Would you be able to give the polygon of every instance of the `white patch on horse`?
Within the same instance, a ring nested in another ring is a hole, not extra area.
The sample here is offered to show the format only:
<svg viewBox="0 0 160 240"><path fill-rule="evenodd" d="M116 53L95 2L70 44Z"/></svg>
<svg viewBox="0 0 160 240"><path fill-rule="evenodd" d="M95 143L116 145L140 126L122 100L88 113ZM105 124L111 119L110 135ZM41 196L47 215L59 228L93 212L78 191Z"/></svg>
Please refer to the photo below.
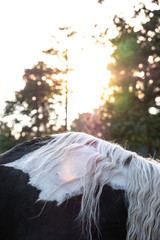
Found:
<svg viewBox="0 0 160 240"><path fill-rule="evenodd" d="M40 192L38 200L51 201L56 201L59 206L62 203L67 199L73 197L73 196L82 194L83 190L83 179L85 176L90 159L94 160L94 156L97 156L98 149L90 144L86 145L81 143L83 141L78 141L72 138L70 142L66 141L65 136L71 136L68 134L61 134L57 136L57 141L53 141L33 152L25 155L21 158L11 163L5 164L5 166L10 167L21 170L29 175L29 184L37 188ZM118 189L125 189L126 184L127 180L127 172L124 167L118 168L117 169L114 175L112 175L110 181L108 182L113 188ZM107 171L101 173L102 177L106 179ZM80 134L81 138L86 137L86 135ZM104 156L101 156L104 162ZM92 139L91 135L88 140ZM107 164L107 157L105 160ZM103 155L99 153L98 154Z"/></svg>

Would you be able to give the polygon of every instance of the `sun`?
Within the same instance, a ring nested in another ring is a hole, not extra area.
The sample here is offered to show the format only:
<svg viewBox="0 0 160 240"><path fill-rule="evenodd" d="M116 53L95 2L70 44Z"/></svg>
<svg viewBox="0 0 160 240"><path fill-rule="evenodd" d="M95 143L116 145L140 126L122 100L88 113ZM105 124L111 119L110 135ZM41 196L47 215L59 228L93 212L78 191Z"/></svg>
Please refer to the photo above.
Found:
<svg viewBox="0 0 160 240"><path fill-rule="evenodd" d="M61 67L63 66L64 69L68 68L69 70L66 75L64 73L63 80L66 81L67 79L68 97L68 105L67 103L68 111L68 126L70 126L72 122L77 116L79 113L90 112L102 105L102 94L104 89L108 88L108 85L110 77L110 72L106 69L107 65L112 61L110 56L113 50L109 41L102 44L99 41L97 44L96 38L93 38L90 33L84 36L77 32L74 37L68 38L65 35L66 33L59 35L59 40L53 37L53 44L58 42L57 47L58 50L60 46L60 54L59 58L54 56L58 64L62 64ZM64 117L64 107L58 110L59 114ZM67 51L67 60L63 59L62 54L65 51ZM53 60L51 59L51 60L53 64Z"/></svg>
<svg viewBox="0 0 160 240"><path fill-rule="evenodd" d="M108 87L110 76L110 72L106 70L107 65L110 61L110 50L105 47L101 45L97 45L88 39L88 42L86 39L86 48L74 49L71 54L72 58L71 58L69 63L72 68L73 65L73 71L68 72L68 88L70 93L68 95L68 118L70 123L78 113L90 112L94 109L99 107L102 103L101 96L103 92L103 89Z"/></svg>

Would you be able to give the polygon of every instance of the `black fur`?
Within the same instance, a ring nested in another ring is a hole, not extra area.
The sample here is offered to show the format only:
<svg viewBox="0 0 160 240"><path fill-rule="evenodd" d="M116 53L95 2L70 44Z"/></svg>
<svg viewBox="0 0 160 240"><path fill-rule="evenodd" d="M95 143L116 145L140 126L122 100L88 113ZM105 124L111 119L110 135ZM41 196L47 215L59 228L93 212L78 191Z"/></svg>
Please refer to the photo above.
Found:
<svg viewBox="0 0 160 240"><path fill-rule="evenodd" d="M80 209L81 200L81 196L74 197L66 201L61 206L57 207L55 202L48 202L46 203L41 201L37 202L39 192L40 191L28 184L29 176L21 171L8 167L0 166L0 239L5 240L86 240L86 237L81 235L81 224L75 221ZM126 224L125 226L127 215L126 208L124 202L124 192L119 190L115 190L105 185L100 200L100 220L101 240L125 240L126 236ZM97 232L93 230L93 240L98 240Z"/></svg>
<svg viewBox="0 0 160 240"><path fill-rule="evenodd" d="M46 137L36 138L32 140L27 141L21 144L20 144L8 151L3 154L0 155L0 163L3 164L7 163L12 162L20 158L26 154L38 149L48 143L55 138L52 136L48 136Z"/></svg>

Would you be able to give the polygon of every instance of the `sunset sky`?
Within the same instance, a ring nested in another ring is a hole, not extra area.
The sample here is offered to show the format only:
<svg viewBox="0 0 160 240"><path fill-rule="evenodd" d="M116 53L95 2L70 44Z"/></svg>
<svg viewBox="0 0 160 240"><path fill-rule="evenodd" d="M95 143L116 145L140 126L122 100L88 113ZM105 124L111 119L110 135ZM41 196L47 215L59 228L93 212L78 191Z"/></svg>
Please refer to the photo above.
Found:
<svg viewBox="0 0 160 240"><path fill-rule="evenodd" d="M42 50L48 49L51 45L52 40L51 35L54 35L58 39L58 28L68 26L78 33L72 39L69 48L70 64L74 71L68 76L69 88L74 92L70 94L69 103L69 111L70 121L75 117L78 112L83 112L90 111L100 104L100 97L104 86L106 86L109 80L109 74L106 70L106 64L110 61L109 56L112 50L109 42L106 42L106 46L94 43L94 39L90 37L101 30L105 30L108 26L110 29L110 36L114 36L115 32L112 23L112 17L116 14L127 17L132 16L134 10L133 5L138 4L139 0L119 0L105 0L102 4L98 4L96 0L8 0L0 2L0 20L1 24L0 53L0 60L1 68L0 79L1 83L0 88L0 114L3 113L4 101L13 99L14 91L19 90L24 86L22 79L24 73L24 69L30 68L39 61L52 61L51 57L42 54ZM66 41L61 38L61 44L66 46ZM150 2L149 0L146 0L145 3ZM95 28L95 24L99 25Z"/></svg>

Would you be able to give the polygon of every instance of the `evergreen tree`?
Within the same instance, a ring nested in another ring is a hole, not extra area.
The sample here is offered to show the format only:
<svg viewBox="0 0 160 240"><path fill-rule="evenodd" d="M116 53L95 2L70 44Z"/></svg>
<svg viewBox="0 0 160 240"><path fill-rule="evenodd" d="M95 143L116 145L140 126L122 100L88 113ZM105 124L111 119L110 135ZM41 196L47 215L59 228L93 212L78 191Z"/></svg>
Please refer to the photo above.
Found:
<svg viewBox="0 0 160 240"><path fill-rule="evenodd" d="M64 128L66 132L68 129L68 97L69 93L71 93L68 88L68 73L73 70L73 69L69 67L69 63L68 58L69 54L68 39L69 39L75 36L77 33L76 31L72 31L70 27L66 26L67 27L61 27L59 28L60 32L64 32L63 35L63 40L61 45L61 40L58 40L56 37L52 36L55 42L55 46L48 49L43 51L46 55L47 54L54 56L61 66L61 69L59 70L62 76L63 80L63 93L65 97L63 105L64 105L65 113L65 122L64 126L61 126L61 130L60 131ZM59 47L59 45L60 43L61 47ZM56 47L57 44L58 47Z"/></svg>
<svg viewBox="0 0 160 240"><path fill-rule="evenodd" d="M21 136L40 136L44 133L45 134L49 133L51 134L56 123L57 117L55 109L56 104L60 102L57 96L60 96L62 88L61 84L61 80L56 80L55 75L60 73L58 69L53 69L49 68L46 64L42 62L37 62L39 63L35 65L30 69L26 69L23 78L25 82L25 87L21 90L15 93L15 101L8 101L5 110L5 115L15 114L22 115L27 118L29 118L29 123L22 128ZM15 122L20 123L22 122L17 119L16 118ZM52 120L49 124L49 122L52 118Z"/></svg>
<svg viewBox="0 0 160 240"><path fill-rule="evenodd" d="M110 87L113 92L108 101L107 100L101 110L101 117L104 124L104 121L106 126L104 134L107 138L116 139L121 143L127 143L133 150L143 145L147 147L148 155L153 154L153 149L159 151L160 137L160 77L160 30L159 26L160 10L156 10L152 11L147 9L144 4L139 10L135 11L135 19L143 12L146 17L146 22L142 24L140 30L136 31L134 27L129 24L123 19L116 16L114 22L119 32L116 38L112 39L111 41L115 49L112 55L114 62L109 65L108 68L112 73L112 77L110 81Z"/></svg>
<svg viewBox="0 0 160 240"><path fill-rule="evenodd" d="M7 126L7 123L0 121L0 153L2 153L8 150L16 145L16 141L14 137L13 137L11 133L11 129Z"/></svg>

